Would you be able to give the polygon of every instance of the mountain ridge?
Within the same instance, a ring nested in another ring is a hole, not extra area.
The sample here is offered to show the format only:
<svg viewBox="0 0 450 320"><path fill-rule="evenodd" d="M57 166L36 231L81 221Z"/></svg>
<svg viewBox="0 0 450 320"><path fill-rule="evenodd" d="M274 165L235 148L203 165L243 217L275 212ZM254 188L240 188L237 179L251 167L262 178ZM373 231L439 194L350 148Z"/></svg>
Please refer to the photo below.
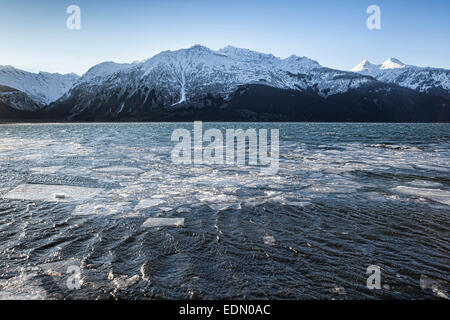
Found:
<svg viewBox="0 0 450 320"><path fill-rule="evenodd" d="M345 101L335 96L353 97L364 101L364 92L368 93L372 89L379 95L373 99L390 104L383 98L390 95L393 100L399 98L402 104L421 105L416 101L411 101L410 96L423 102L427 99L413 92L444 98L440 103L436 98L434 103L446 106L450 90L450 70L434 68L427 68L405 65L398 59L390 58L380 65L375 65L365 60L349 71L340 70L324 67L314 60L293 55L283 59L270 54L230 46L217 50L212 50L199 44L189 48L172 51L163 51L145 60L128 63L103 62L92 67L80 77L72 80L70 87L59 91L61 96L46 104L40 113L49 118L53 116L68 120L96 118L109 119L147 119L148 114L164 114L172 112L177 119L179 113L186 109L195 110L200 115L205 113L203 109L211 107L222 110L234 105L241 91L251 90L253 99L259 100L255 93L262 94L264 87L275 96L280 96L280 101L288 101L281 97L285 94L294 94L299 105L298 111L304 107L301 99L308 100L314 95L317 103L328 108L330 101ZM347 104L357 106L356 101L348 101ZM23 92L27 94L34 91L24 88ZM397 90L399 86L408 90Z"/></svg>

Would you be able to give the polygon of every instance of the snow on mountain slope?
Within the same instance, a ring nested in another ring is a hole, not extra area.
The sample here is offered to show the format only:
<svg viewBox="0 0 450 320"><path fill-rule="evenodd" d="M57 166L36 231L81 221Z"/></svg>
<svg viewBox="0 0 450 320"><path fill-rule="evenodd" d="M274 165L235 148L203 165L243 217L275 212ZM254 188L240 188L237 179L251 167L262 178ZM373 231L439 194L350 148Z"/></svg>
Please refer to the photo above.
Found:
<svg viewBox="0 0 450 320"><path fill-rule="evenodd" d="M128 108L134 108L146 104L173 107L186 103L197 102L211 96L226 100L235 93L239 86L247 84L262 84L281 89L305 90L311 89L324 97L343 92L375 80L370 77L349 72L325 68L315 61L304 57L292 56L283 60L272 55L229 46L217 51L198 45L189 48L173 51L164 51L145 61L129 64L103 63L92 68L57 102L71 105L73 113L80 113L95 100L98 105L107 105L113 114Z"/></svg>
<svg viewBox="0 0 450 320"><path fill-rule="evenodd" d="M387 60L383 62L380 68L381 69L383 70L388 69L398 69L405 68L406 65L402 62L399 60L395 58L388 58Z"/></svg>
<svg viewBox="0 0 450 320"><path fill-rule="evenodd" d="M377 65L373 64L367 60L363 60L362 62L350 70L350 71L355 72L364 72L370 75L376 70L380 69L381 65Z"/></svg>
<svg viewBox="0 0 450 320"><path fill-rule="evenodd" d="M405 87L422 92L428 92L432 90L442 90L448 94L450 91L450 70L444 69L425 67L421 67L410 65L406 65L399 60L394 58L389 58L380 65L375 65L365 60L350 70L350 71L355 72L373 77L382 82L393 83L400 86Z"/></svg>
<svg viewBox="0 0 450 320"><path fill-rule="evenodd" d="M25 93L38 105L42 107L56 100L69 90L79 77L77 74L63 74L42 72L36 73L27 72L10 66L0 66L0 85L7 86L16 89Z"/></svg>
<svg viewBox="0 0 450 320"><path fill-rule="evenodd" d="M26 94L16 89L9 87L0 85L0 103L2 103L17 110L26 111L36 111L41 108Z"/></svg>

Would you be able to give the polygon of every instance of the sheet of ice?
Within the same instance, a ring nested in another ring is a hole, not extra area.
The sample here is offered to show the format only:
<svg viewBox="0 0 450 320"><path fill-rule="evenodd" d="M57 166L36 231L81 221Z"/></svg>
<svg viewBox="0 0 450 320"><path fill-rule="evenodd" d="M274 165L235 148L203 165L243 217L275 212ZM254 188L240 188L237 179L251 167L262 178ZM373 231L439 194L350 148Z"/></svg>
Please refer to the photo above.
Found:
<svg viewBox="0 0 450 320"><path fill-rule="evenodd" d="M63 168L65 167L63 166L51 166L47 167L38 167L30 168L30 171L34 173L43 174L54 174Z"/></svg>
<svg viewBox="0 0 450 320"><path fill-rule="evenodd" d="M91 215L104 215L102 216L121 214L128 214L132 211L131 208L131 204L127 202L110 203L100 202L93 202L91 203L81 204L76 207L72 213L74 215L86 216Z"/></svg>
<svg viewBox="0 0 450 320"><path fill-rule="evenodd" d="M433 200L434 201L442 203L450 206L450 191L448 191L437 189L433 189L419 188L404 186L399 186L392 189L393 190L404 194L417 196L422 197Z"/></svg>
<svg viewBox="0 0 450 320"><path fill-rule="evenodd" d="M217 211L222 211L232 208L236 210L240 210L241 208L241 207L240 203L211 203L213 204L209 204L209 206L212 210Z"/></svg>
<svg viewBox="0 0 450 320"><path fill-rule="evenodd" d="M190 208L180 207L182 208L179 208L175 211L178 213L188 213L192 211L192 209Z"/></svg>
<svg viewBox="0 0 450 320"><path fill-rule="evenodd" d="M430 181L420 180L415 180L409 183L409 184L413 186L420 187L442 187L442 184L440 183Z"/></svg>
<svg viewBox="0 0 450 320"><path fill-rule="evenodd" d="M116 175L138 175L143 173L144 171L141 169L133 167L119 166L112 166L110 167L93 169L94 171L111 174Z"/></svg>
<svg viewBox="0 0 450 320"><path fill-rule="evenodd" d="M142 227L151 227L170 226L174 226L176 227L185 225L184 224L184 218L148 218L142 225Z"/></svg>
<svg viewBox="0 0 450 320"><path fill-rule="evenodd" d="M166 202L165 200L157 199L144 199L139 202L138 205L135 206L135 210L138 210L145 209L160 205L161 204Z"/></svg>
<svg viewBox="0 0 450 320"><path fill-rule="evenodd" d="M33 201L35 200L63 202L90 200L104 190L100 188L93 188L73 186L61 185L28 184L22 184L9 192L3 197L7 199L18 200L29 200ZM65 194L64 198L55 197L56 194Z"/></svg>
<svg viewBox="0 0 450 320"><path fill-rule="evenodd" d="M134 285L140 281L140 277L139 275L135 275L131 277L129 277L125 275L118 276L114 276L112 272L111 271L108 275L108 279L111 280L114 287L119 290L122 290Z"/></svg>

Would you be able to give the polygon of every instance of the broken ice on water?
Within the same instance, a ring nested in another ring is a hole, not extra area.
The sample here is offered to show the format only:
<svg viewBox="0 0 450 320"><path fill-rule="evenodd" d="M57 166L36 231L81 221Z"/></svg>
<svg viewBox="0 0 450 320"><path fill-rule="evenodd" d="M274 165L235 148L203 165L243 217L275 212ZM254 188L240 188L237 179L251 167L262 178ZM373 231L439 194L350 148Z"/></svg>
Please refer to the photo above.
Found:
<svg viewBox="0 0 450 320"><path fill-rule="evenodd" d="M148 218L142 225L142 227L147 227L147 228L152 227L173 226L175 227L182 226L184 225L185 218L161 218L157 217L159 218Z"/></svg>
<svg viewBox="0 0 450 320"><path fill-rule="evenodd" d="M60 201L64 202L90 200L104 190L100 188L81 187L77 186L57 185L31 184L23 184L8 192L5 196L6 199L17 200L29 200L33 201L37 200L48 201Z"/></svg>

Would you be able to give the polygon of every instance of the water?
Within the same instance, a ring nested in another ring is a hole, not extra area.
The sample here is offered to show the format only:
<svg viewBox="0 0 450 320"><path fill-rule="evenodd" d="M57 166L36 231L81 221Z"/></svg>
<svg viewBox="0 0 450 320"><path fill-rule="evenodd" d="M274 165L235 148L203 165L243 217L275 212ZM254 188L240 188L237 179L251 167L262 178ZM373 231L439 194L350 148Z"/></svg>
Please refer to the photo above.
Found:
<svg viewBox="0 0 450 320"><path fill-rule="evenodd" d="M130 299L268 298L293 299L371 299L375 298L424 299L444 298L449 296L450 124L232 124L222 123L204 124L204 128L278 128L280 132L280 168L277 175L263 176L257 167L173 165L169 155L174 145L169 139L174 128L192 128L192 124L124 124L50 124L0 125L0 298L65 299L125 298ZM366 268L377 264L381 269L381 290L368 290ZM75 279L68 270L71 266L80 267L81 289L69 290L68 283Z"/></svg>

